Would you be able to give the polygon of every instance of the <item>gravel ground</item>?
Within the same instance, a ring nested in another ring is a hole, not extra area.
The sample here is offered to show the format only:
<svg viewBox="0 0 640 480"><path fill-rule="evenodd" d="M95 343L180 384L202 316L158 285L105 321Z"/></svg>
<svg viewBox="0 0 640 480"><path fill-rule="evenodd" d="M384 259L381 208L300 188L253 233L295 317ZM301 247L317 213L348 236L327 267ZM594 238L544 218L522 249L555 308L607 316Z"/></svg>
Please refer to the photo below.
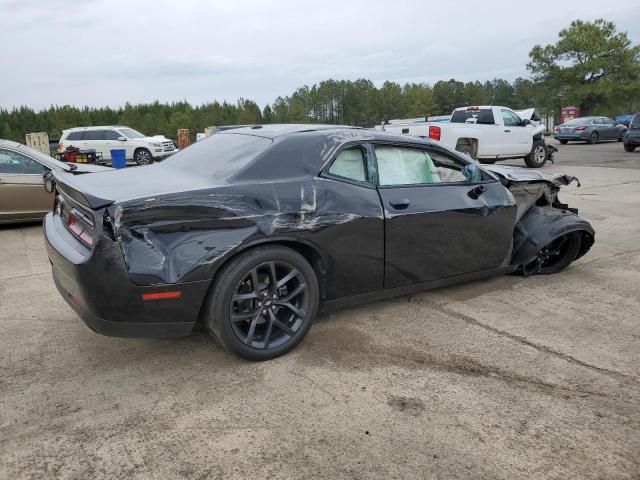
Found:
<svg viewBox="0 0 640 480"><path fill-rule="evenodd" d="M596 244L590 253L559 275L527 278L506 276L340 310L321 317L298 349L286 356L266 363L248 363L220 350L203 331L181 340L116 339L94 334L79 320L54 289L39 226L0 228L0 392L0 478L129 479L305 478L568 479L640 479L640 152L626 153L615 143L559 146L555 165L545 166L544 171L562 171L580 177L582 188L571 185L561 195L562 200L577 208L596 228Z"/></svg>

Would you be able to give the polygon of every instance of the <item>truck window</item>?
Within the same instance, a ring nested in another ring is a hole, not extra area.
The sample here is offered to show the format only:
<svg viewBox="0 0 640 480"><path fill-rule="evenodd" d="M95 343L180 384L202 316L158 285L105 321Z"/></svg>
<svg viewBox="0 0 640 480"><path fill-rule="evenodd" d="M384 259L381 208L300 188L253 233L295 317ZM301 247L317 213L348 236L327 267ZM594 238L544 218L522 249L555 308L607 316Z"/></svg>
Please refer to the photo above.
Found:
<svg viewBox="0 0 640 480"><path fill-rule="evenodd" d="M503 109L501 110L501 114L504 124L504 126L519 126L521 123L521 119L514 113L508 110Z"/></svg>
<svg viewBox="0 0 640 480"><path fill-rule="evenodd" d="M495 122L492 109L485 109L469 108L471 109L459 110L454 111L450 121L452 123L467 123L491 125L495 124Z"/></svg>

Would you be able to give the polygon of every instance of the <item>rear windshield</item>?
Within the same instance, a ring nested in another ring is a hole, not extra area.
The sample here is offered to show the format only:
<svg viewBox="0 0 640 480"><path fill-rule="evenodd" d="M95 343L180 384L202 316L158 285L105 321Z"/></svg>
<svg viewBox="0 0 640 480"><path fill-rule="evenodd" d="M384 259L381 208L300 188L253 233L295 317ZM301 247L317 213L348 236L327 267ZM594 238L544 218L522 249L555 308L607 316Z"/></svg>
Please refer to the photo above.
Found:
<svg viewBox="0 0 640 480"><path fill-rule="evenodd" d="M455 123L463 123L486 124L494 124L494 118L493 113L491 109L473 109L469 110L460 110L454 111L452 116L450 122Z"/></svg>
<svg viewBox="0 0 640 480"><path fill-rule="evenodd" d="M634 115L630 123L630 128L635 128L633 129L640 128L640 113L638 113Z"/></svg>
<svg viewBox="0 0 640 480"><path fill-rule="evenodd" d="M201 140L163 161L159 166L174 168L204 176L208 178L227 179L238 173L271 145L272 141L266 138L250 135L227 133L219 133Z"/></svg>
<svg viewBox="0 0 640 480"><path fill-rule="evenodd" d="M582 125L590 123L590 121L593 119L589 118L580 118L576 119L573 119L566 122L565 121L565 125L571 126L576 125Z"/></svg>

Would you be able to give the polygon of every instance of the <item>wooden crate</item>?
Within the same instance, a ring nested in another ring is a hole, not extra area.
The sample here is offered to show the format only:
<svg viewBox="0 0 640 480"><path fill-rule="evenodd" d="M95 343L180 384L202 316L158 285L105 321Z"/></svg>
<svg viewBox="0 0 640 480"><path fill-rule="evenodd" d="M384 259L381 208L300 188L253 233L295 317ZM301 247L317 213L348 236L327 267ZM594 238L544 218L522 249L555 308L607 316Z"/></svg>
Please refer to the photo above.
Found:
<svg viewBox="0 0 640 480"><path fill-rule="evenodd" d="M35 132L33 133L29 133L25 135L26 143L27 146L46 154L47 155L51 155L48 133L44 132Z"/></svg>

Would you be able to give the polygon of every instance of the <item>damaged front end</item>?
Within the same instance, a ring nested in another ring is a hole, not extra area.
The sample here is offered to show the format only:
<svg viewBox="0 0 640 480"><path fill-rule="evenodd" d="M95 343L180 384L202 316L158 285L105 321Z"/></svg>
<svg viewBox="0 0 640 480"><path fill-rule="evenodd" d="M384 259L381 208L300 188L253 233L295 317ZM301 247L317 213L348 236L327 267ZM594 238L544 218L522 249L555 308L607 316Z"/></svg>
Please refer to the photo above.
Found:
<svg viewBox="0 0 640 480"><path fill-rule="evenodd" d="M497 176L513 195L516 201L517 209L513 243L512 265L516 266L519 272L526 275L537 273L541 270L546 253L545 248L559 238L572 232L578 232L580 245L572 261L584 256L594 243L595 235L593 227L586 221L578 216L578 210L560 201L558 195L560 188L575 182L579 188L581 182L575 177L563 174L550 175L535 170L499 165L486 165L483 167Z"/></svg>

